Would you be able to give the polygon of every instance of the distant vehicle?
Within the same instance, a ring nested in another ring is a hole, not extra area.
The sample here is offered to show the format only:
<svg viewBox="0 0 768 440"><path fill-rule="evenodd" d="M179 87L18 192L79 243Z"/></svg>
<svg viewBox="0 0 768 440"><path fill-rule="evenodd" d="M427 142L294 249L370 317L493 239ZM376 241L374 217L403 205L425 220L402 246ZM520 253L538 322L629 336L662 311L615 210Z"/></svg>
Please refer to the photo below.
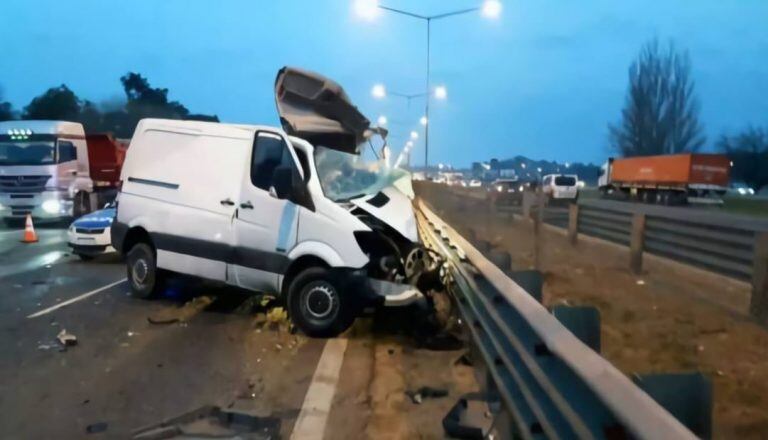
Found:
<svg viewBox="0 0 768 440"><path fill-rule="evenodd" d="M78 255L83 260L90 260L103 253L116 251L111 244L111 226L116 214L114 203L110 203L105 208L91 213L77 219L72 223L68 230L68 244L74 254Z"/></svg>
<svg viewBox="0 0 768 440"><path fill-rule="evenodd" d="M5 221L19 220L30 214L37 219L57 219L82 216L114 199L117 191L121 167L125 154L126 147L107 134L86 135L83 126L79 123L60 121L25 120L0 122L0 206L4 207L0 214Z"/></svg>
<svg viewBox="0 0 768 440"><path fill-rule="evenodd" d="M522 202L522 193L525 188L517 178L512 178L510 179L498 179L492 182L488 187L490 195L497 205L520 205Z"/></svg>
<svg viewBox="0 0 768 440"><path fill-rule="evenodd" d="M374 134L384 135L359 112L338 84L314 73L285 67L278 74L275 84L276 101L282 127L154 119L143 119L137 125L121 176L123 181L111 233L113 246L126 256L127 276L132 295L147 298L161 291L165 270L279 295L295 325L310 336L333 336L345 330L364 309L381 305L400 306L424 299L420 289L439 288L438 266L420 242L411 198L410 175L405 171L384 166L381 162L363 163L359 156Z"/></svg>
<svg viewBox="0 0 768 440"><path fill-rule="evenodd" d="M578 197L578 179L576 175L553 174L543 176L542 181L542 190L545 196L551 200L576 200Z"/></svg>
<svg viewBox="0 0 768 440"><path fill-rule="evenodd" d="M732 183L727 192L728 194L742 196L755 196L755 190L744 183L739 182L739 183Z"/></svg>
<svg viewBox="0 0 768 440"><path fill-rule="evenodd" d="M473 179L468 182L468 186L472 188L475 188L483 186L481 181L476 179Z"/></svg>
<svg viewBox="0 0 768 440"><path fill-rule="evenodd" d="M728 189L730 162L727 156L715 154L682 154L610 159L600 168L598 185L604 197L669 205L678 205L688 203L706 203L715 204L722 203L722 197Z"/></svg>

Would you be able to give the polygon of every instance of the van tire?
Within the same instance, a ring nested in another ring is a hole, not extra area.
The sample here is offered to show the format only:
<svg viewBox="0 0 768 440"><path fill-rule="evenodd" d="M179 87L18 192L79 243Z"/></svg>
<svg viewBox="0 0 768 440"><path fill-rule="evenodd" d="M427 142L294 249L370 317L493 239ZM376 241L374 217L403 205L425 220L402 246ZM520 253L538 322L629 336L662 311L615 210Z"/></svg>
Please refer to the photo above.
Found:
<svg viewBox="0 0 768 440"><path fill-rule="evenodd" d="M161 272L157 269L156 262L156 255L152 247L146 243L141 242L134 245L128 252L126 258L127 276L130 287L130 293L132 297L146 299L153 297L160 292L163 278Z"/></svg>
<svg viewBox="0 0 768 440"><path fill-rule="evenodd" d="M309 337L334 337L346 330L354 320L353 308L348 298L345 298L338 286L340 284L327 269L319 267L311 267L301 272L291 281L287 297L288 313L293 323Z"/></svg>

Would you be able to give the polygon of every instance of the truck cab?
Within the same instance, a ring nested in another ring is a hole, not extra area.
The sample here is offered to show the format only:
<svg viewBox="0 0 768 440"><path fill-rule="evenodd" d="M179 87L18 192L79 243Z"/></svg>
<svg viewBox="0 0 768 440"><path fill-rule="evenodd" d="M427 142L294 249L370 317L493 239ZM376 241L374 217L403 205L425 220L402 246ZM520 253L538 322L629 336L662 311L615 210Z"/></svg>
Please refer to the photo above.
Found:
<svg viewBox="0 0 768 440"><path fill-rule="evenodd" d="M2 209L0 213L5 220L21 219L30 213L34 218L47 219L55 219L73 215L74 195L79 191L86 190L93 184L88 177L89 164L85 134L82 124L60 121L8 121L0 123L0 205Z"/></svg>

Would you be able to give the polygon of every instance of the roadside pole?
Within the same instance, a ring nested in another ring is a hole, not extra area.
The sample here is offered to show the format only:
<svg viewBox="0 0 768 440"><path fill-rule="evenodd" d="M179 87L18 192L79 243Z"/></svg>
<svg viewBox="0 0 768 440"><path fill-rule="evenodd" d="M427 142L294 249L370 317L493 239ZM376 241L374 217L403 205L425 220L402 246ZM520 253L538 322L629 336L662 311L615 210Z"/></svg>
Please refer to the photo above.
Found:
<svg viewBox="0 0 768 440"><path fill-rule="evenodd" d="M573 245L577 244L578 236L578 227L579 205L576 203L571 203L569 206L569 213L568 232L569 242Z"/></svg>
<svg viewBox="0 0 768 440"><path fill-rule="evenodd" d="M641 213L634 213L632 219L632 226L630 242L630 268L633 273L638 274L642 273L642 261L644 246L645 214Z"/></svg>
<svg viewBox="0 0 768 440"><path fill-rule="evenodd" d="M750 304L750 312L752 316L759 320L760 324L768 324L768 232L757 232L755 236L751 299Z"/></svg>
<svg viewBox="0 0 768 440"><path fill-rule="evenodd" d="M536 209L534 217L534 269L541 271L542 267L541 261L542 257L543 241L542 226L544 211L544 194L540 185L536 191Z"/></svg>

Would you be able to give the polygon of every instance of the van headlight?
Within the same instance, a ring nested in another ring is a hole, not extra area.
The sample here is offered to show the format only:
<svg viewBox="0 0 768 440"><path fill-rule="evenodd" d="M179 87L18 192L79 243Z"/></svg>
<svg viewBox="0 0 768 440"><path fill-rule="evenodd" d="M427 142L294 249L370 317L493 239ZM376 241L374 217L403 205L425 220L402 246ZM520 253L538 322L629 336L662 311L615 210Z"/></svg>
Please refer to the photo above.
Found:
<svg viewBox="0 0 768 440"><path fill-rule="evenodd" d="M52 214L59 213L61 208L61 203L57 200L47 200L42 203L42 209L46 212L50 214Z"/></svg>

